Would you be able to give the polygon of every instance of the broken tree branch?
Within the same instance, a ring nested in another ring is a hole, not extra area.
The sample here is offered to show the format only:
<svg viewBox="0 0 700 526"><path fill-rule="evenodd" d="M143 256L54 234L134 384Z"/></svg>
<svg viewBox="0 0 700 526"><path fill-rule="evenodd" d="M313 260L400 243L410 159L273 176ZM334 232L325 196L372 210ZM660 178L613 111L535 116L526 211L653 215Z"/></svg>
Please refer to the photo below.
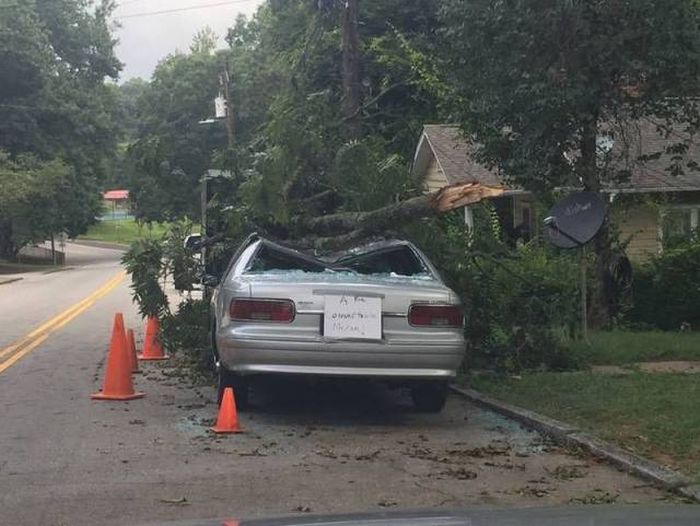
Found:
<svg viewBox="0 0 700 526"><path fill-rule="evenodd" d="M346 212L316 217L308 217L300 220L297 225L299 231L308 234L337 237L346 232L368 234L381 231L402 222L431 216L446 212L482 201L483 199L496 197L503 194L503 188L485 186L478 183L467 183L446 187L437 192L416 197L391 205L379 209L366 212Z"/></svg>
<svg viewBox="0 0 700 526"><path fill-rule="evenodd" d="M404 81L400 81L386 88L377 95L361 105L356 110L353 114L343 117L341 122L343 123L350 119L358 116L360 112L368 108L377 102L392 91L400 87L409 85L414 84Z"/></svg>

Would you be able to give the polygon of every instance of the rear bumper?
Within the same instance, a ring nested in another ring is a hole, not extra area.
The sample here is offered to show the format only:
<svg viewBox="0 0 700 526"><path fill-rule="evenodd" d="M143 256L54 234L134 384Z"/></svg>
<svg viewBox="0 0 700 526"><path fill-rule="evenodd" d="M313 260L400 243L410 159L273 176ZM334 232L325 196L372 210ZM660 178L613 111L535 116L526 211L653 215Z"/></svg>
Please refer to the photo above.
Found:
<svg viewBox="0 0 700 526"><path fill-rule="evenodd" d="M230 334L217 334L217 346L221 363L226 369L242 374L294 374L330 376L404 378L409 379L450 378L455 377L464 357L465 346L463 341L452 341L448 343L407 342L403 343L333 341L315 340L304 341L294 340L277 340L232 338Z"/></svg>

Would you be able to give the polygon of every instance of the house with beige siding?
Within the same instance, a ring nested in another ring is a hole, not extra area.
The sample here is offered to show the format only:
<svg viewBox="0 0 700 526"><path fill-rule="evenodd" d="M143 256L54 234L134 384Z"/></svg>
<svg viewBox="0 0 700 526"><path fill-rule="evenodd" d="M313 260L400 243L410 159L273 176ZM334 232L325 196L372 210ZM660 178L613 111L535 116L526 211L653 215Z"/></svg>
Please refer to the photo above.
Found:
<svg viewBox="0 0 700 526"><path fill-rule="evenodd" d="M635 261L643 261L662 251L664 247L688 238L699 227L700 205L700 172L694 169L695 160L700 161L700 145L696 145L691 138L687 141L688 149L683 155L669 153L669 146L679 142L678 137L662 138L654 122L636 123L625 126L624 136L626 152L625 163L629 176L625 182L606 187L605 192L610 203L610 218L630 258ZM527 239L539 230L542 211L534 195L524 190L508 186L498 168L487 167L475 160L476 144L465 136L458 127L450 125L425 125L413 161L412 175L426 192L433 192L447 186L459 183L476 182L489 186L505 187L504 195L493 201L504 228L514 237ZM611 137L604 137L599 146L614 153L618 149ZM674 161L684 167L682 175L672 175L668 168ZM466 227L473 228L473 211L468 207L464 210Z"/></svg>

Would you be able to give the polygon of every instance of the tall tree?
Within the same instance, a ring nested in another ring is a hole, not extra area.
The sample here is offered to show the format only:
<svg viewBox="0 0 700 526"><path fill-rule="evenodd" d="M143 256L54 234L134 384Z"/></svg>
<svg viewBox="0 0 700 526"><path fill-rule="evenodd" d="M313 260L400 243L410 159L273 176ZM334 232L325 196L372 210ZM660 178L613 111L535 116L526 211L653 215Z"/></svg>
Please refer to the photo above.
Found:
<svg viewBox="0 0 700 526"><path fill-rule="evenodd" d="M106 175L109 161L114 152L116 138L112 119L114 100L112 92L103 84L106 77L116 78L121 66L114 54L114 40L110 31L109 16L115 4L110 0L104 0L96 4L87 0L34 0L27 2L15 2L0 9L0 67L3 73L0 79L0 147L14 159L30 153L41 162L61 161L70 167L70 174L61 190L75 199L69 215L56 212L61 221L52 223L54 228L74 234L80 233L93 221L101 206L100 181ZM12 232L15 221L1 210L0 229L4 230L0 235L0 258L14 254L18 248L7 241L21 239Z"/></svg>
<svg viewBox="0 0 700 526"><path fill-rule="evenodd" d="M446 0L441 7L443 76L453 97L452 112L467 132L483 144L479 154L484 162L500 166L513 183L535 191L547 191L559 186L579 186L598 193L606 182L629 176L628 165L611 172L600 168L599 136L612 134L610 123L652 117L661 121L661 131L669 136L674 125L694 128L698 125L697 84L700 77L700 13L695 0L670 0L662 3L652 0L535 0ZM598 283L602 283L608 266L611 242L607 226L596 239ZM600 285L594 304L598 323L607 323L609 301Z"/></svg>
<svg viewBox="0 0 700 526"><path fill-rule="evenodd" d="M211 158L214 150L227 144L221 126L201 126L199 122L212 116L214 110L213 102L219 91L219 77L223 58L202 42L193 46L194 52L187 54L174 54L164 59L157 67L149 85L140 97L138 113L140 122L137 135L130 144L128 156L132 174L129 184L136 207L137 218L147 222L170 220L185 217L196 218L199 213L199 181L212 166Z"/></svg>

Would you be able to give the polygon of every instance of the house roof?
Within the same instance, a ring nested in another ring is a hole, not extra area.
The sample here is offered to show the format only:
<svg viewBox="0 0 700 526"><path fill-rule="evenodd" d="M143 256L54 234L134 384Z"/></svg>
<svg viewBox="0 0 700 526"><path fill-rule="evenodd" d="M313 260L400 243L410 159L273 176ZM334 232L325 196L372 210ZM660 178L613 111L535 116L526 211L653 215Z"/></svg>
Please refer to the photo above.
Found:
<svg viewBox="0 0 700 526"><path fill-rule="evenodd" d="M440 169L450 185L460 183L478 182L488 186L503 186L502 178L496 169L490 169L474 160L473 155L476 150L476 145L470 140L465 137L457 126L447 125L425 125L423 132L416 154L413 171L415 176L423 171L429 161L431 151Z"/></svg>
<svg viewBox="0 0 700 526"><path fill-rule="evenodd" d="M700 190L700 171L688 169L687 164L691 162L700 163L700 141L681 129L672 130L668 138L659 133L657 124L654 120L649 118L628 124L625 130L618 129L612 133L616 136L620 136L620 141L625 135L634 158L641 156L663 152L659 158L644 162L637 160L630 165L631 176L629 181L619 185L614 189L622 191L653 192L696 191ZM673 175L667 170L673 161L673 156L664 151L681 142L687 142L688 150L682 157L683 174Z"/></svg>
<svg viewBox="0 0 700 526"><path fill-rule="evenodd" d="M103 193L103 199L110 201L118 201L125 200L129 198L129 190L111 190Z"/></svg>
<svg viewBox="0 0 700 526"><path fill-rule="evenodd" d="M606 191L613 192L630 193L634 192L643 193L686 191L700 191L700 172L684 168L685 175L673 175L666 170L671 165L672 155L664 153L657 159L644 162L637 160L640 156L661 152L665 152L666 148L682 141L688 141L688 151L683 157L683 164L694 161L700 164L700 143L691 136L680 130L673 130L669 139L658 133L656 123L651 119L626 123L623 129L611 130L611 134L616 138L613 148L613 162L620 164L624 163L631 173L630 180L609 187ZM490 186L507 186L497 167L490 168L473 159L478 145L463 134L459 127L452 125L426 125L416 151L412 172L413 176L418 179L423 177L431 158L435 159L441 172L449 184L475 182ZM627 144L625 151L633 154L622 155L623 149L619 144ZM511 188L510 192L518 192L516 188Z"/></svg>

